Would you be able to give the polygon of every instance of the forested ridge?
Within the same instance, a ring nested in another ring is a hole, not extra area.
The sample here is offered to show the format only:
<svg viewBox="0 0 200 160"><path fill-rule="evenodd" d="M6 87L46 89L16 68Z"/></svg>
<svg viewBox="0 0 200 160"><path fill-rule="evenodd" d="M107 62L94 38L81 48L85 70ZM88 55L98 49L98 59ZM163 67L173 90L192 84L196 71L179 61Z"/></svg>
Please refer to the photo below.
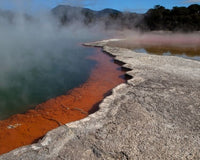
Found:
<svg viewBox="0 0 200 160"><path fill-rule="evenodd" d="M172 7L174 8L170 10L158 5L156 6L152 9L148 10L148 11L145 15L144 20L145 26L146 24L147 29L152 30L165 30L174 31L178 30L185 31L199 31L200 29L200 5L194 4L186 8L187 7Z"/></svg>
<svg viewBox="0 0 200 160"><path fill-rule="evenodd" d="M111 9L106 9L99 11L95 11L87 8L73 7L64 5L60 5L54 8L52 12L60 21L62 25L66 25L71 23L74 21L82 21L86 25L92 25L98 22L104 23L106 29L137 29L145 31L161 30L170 31L200 31L200 5L194 4L187 7L173 7L171 10L157 4L153 9L149 9L146 13L140 14L129 12L122 12L117 10Z"/></svg>
<svg viewBox="0 0 200 160"><path fill-rule="evenodd" d="M171 9L167 9L163 6L157 5L153 8L148 10L146 13L140 14L132 12L124 12L113 9L107 8L99 11L95 11L87 8L74 7L67 5L59 5L51 10L50 13L55 19L59 25L63 26L67 26L76 23L83 26L103 25L107 29L123 30L124 29L136 30L147 31L155 31L159 30L168 31L176 31L185 32L200 31L200 5L196 4L193 4L187 7L174 7ZM6 22L13 24L18 16L18 14L13 11L0 10L0 26ZM25 20L29 21L33 21L38 18L27 14L23 14Z"/></svg>

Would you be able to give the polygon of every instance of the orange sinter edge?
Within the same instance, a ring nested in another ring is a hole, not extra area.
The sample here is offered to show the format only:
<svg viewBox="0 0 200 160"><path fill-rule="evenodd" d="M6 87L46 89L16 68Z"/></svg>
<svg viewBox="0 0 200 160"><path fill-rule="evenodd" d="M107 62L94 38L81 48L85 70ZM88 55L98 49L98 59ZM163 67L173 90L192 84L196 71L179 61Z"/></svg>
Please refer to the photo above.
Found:
<svg viewBox="0 0 200 160"><path fill-rule="evenodd" d="M49 131L61 125L87 117L89 113L94 111L93 107L97 104L104 98L106 93L116 86L125 81L122 77L124 74L124 72L120 70L120 66L114 63L113 62L113 58L107 55L102 53L100 49L97 49L97 53L89 58L94 60L98 62L95 67L94 67L88 80L78 88L74 88L65 95L62 95L51 99L41 104L37 105L35 109L29 110L24 114L16 114L5 120L0 121L0 154L8 152L19 147L37 142L37 140L41 138Z"/></svg>

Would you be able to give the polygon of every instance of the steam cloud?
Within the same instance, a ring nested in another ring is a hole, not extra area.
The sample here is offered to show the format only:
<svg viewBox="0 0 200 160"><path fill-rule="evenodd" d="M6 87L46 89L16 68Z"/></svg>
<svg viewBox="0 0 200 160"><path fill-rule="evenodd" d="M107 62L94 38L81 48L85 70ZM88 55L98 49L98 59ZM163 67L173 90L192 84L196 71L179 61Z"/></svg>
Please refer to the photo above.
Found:
<svg viewBox="0 0 200 160"><path fill-rule="evenodd" d="M0 88L0 120L3 116L2 110L6 110L7 106L12 106L8 112L11 112L16 109L12 107L19 101L24 104L28 104L30 97L28 96L37 96L39 92L35 92L31 95L29 95L30 86L28 83L27 87L23 87L24 83L27 82L33 84L41 78L40 74L45 74L45 77L52 80L50 86L55 87L55 88L61 84L65 83L65 78L56 79L56 76L63 74L62 70L72 74L84 74L84 69L88 69L86 65L82 60L84 58L83 54L80 54L80 47L78 50L74 49L76 44L86 41L90 41L102 39L113 34L123 38L128 36L128 38L122 46L126 47L137 44L141 45L145 44L150 45L183 45L198 46L200 42L199 34L189 34L185 35L181 34L164 34L140 33L126 30L114 32L110 31L108 32L104 30L104 26L99 22L87 28L83 23L82 16L81 16L71 24L63 27L62 28L58 22L46 9L42 9L37 12L32 12L31 15L26 14L32 11L34 2L33 0L14 0L10 1L6 0L0 0L0 6L10 6L7 8L14 8L14 12L0 10ZM64 2L76 5L85 5L90 1L84 0L67 0L62 2ZM72 64L83 64L80 71L80 67L72 67ZM13 98L12 103L9 98L5 102L6 97ZM63 55L67 57L63 62ZM38 86L34 84L33 88L37 88ZM40 82L45 83L44 78ZM16 89L16 86L22 89L22 90ZM48 87L43 89L48 91ZM65 53L67 48L69 52ZM48 74L50 70L54 71ZM80 14L76 14L77 17ZM53 90L49 90L50 93Z"/></svg>
<svg viewBox="0 0 200 160"><path fill-rule="evenodd" d="M47 10L43 10L37 13L30 15L27 14L28 8L24 8L27 3L31 7L33 1L16 1L12 3L9 3L10 6L14 6L15 8L13 12L0 10L0 87L0 119L5 118L5 114L16 113L20 110L23 111L27 110L26 105L36 104L34 103L33 99L38 99L42 101L45 99L52 98L48 96L51 95L56 96L57 93L50 93L57 91L59 87L62 88L64 93L71 88L71 84L77 85L84 81L87 76L86 72L89 70L90 64L86 63L84 59L88 54L87 51L82 50L76 45L83 42L96 40L101 38L104 36L103 31L99 27L95 26L87 28L79 22L75 22L67 27L62 27L57 24L57 22ZM84 78L76 80L75 76L83 76ZM7 1L1 1L1 4L7 5ZM21 108L16 108L17 104L20 105ZM100 34L96 30L101 30ZM66 83L66 78L70 80ZM67 84L64 89L63 84ZM45 81L49 79L49 83ZM49 95L44 93L49 92ZM42 87L41 84L45 84Z"/></svg>
<svg viewBox="0 0 200 160"><path fill-rule="evenodd" d="M131 41L141 45L152 45L157 46L161 45L166 46L170 46L193 47L199 47L200 42L200 38L199 33L190 33L186 34L176 33L170 33L164 32L158 33L154 32L156 33L148 33L142 34L136 33L133 35L131 37L129 33L129 38L130 40Z"/></svg>

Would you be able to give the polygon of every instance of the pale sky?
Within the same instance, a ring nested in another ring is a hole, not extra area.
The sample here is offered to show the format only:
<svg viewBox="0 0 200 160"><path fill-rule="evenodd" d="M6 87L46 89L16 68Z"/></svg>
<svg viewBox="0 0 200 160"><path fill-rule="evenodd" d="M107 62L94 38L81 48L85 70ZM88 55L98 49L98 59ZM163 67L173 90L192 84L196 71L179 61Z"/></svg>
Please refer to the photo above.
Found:
<svg viewBox="0 0 200 160"><path fill-rule="evenodd" d="M106 8L111 8L123 11L129 11L143 13L147 11L148 9L152 8L156 5L161 5L165 7L170 9L174 6L186 6L186 7L192 4L200 4L200 0L1 0L0 3L0 7L2 8L6 8L13 9L20 6L22 8L30 9L31 10L35 10L43 8L50 9L60 4L66 4L76 6L86 7L95 10L100 10Z"/></svg>

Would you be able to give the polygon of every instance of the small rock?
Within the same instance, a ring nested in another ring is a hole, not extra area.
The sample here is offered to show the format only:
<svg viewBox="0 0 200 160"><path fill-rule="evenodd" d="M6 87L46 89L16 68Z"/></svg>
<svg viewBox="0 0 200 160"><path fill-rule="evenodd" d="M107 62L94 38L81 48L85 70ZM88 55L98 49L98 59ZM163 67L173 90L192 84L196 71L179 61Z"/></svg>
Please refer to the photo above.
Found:
<svg viewBox="0 0 200 160"><path fill-rule="evenodd" d="M17 124L7 126L8 129L12 129L17 128L17 127L23 125L21 124L15 123Z"/></svg>

